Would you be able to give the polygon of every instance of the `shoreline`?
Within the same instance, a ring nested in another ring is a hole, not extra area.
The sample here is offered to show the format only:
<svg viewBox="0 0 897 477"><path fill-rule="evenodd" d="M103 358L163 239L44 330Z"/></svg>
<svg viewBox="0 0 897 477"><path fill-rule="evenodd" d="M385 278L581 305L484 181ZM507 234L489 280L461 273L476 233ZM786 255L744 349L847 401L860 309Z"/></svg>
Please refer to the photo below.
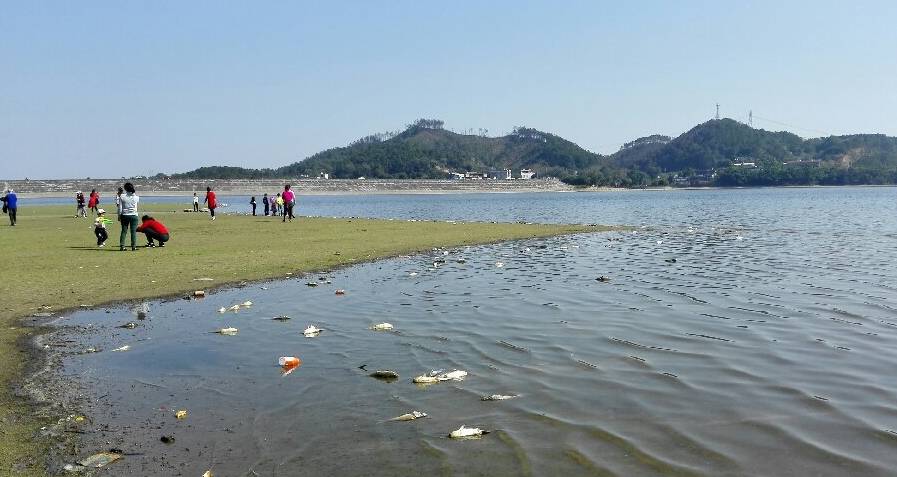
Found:
<svg viewBox="0 0 897 477"><path fill-rule="evenodd" d="M296 279L325 270L336 270L354 265L423 252L430 249L505 242L531 238L615 230L621 227L536 224L496 224L477 222L411 221L299 217L295 230L295 248L274 258L248 250L244 245L260 234L283 236L288 226L274 220L253 219L249 216L224 216L211 223L205 215L164 213L164 204L148 204L144 211L160 215L178 233L170 248L121 252L76 244L81 241L87 242L93 238L80 222L63 213L65 206L28 206L29 227L3 228L13 240L0 241L0 256L6 255L12 267L24 269L9 294L10 302L0 310L1 323L0 342L8 351L0 364L0 378L6 385L7 393L0 393L0 412L7 420L4 451L0 452L0 469L18 469L19 475L44 475L46 450L59 442L42 436L39 428L49 426L65 416L54 402L34 400L38 377L52 373L52 349L41 348L39 339L47 333L47 323L81 310L126 306L146 300L179 300L194 290L217 291L285 278ZM158 269L155 275L143 275L145 283L132 280L131 288L108 285L127 281L127 270L142 270L150 266ZM95 276L101 284L88 286L82 279ZM206 237L214 230L219 239L209 244ZM36 283L43 283L42 293L32 293ZM196 281L196 277L214 277L213 281ZM29 235L51 239L30 240ZM74 247L66 237L76 237ZM158 261L164 255L171 260Z"/></svg>

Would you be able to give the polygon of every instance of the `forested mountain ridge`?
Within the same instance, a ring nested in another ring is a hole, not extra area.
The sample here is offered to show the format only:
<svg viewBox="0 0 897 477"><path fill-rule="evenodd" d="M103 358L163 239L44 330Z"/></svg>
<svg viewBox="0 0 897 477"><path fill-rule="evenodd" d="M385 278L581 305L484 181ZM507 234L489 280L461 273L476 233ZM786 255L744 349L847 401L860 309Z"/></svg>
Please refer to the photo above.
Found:
<svg viewBox="0 0 897 477"><path fill-rule="evenodd" d="M205 167L174 176L188 178L262 178L316 176L325 172L332 178L446 178L455 173L532 169L539 175L558 177L571 184L634 187L654 185L712 185L729 186L752 185L864 184L897 183L897 138L876 134L863 134L804 139L792 133L756 129L730 119L709 120L674 138L657 135L636 139L609 156L594 153L556 135L520 126L506 136L489 137L484 134L460 134L444 129L442 121L421 119L399 132L367 136L348 145L319 152L304 160L277 169L250 169L235 167Z"/></svg>

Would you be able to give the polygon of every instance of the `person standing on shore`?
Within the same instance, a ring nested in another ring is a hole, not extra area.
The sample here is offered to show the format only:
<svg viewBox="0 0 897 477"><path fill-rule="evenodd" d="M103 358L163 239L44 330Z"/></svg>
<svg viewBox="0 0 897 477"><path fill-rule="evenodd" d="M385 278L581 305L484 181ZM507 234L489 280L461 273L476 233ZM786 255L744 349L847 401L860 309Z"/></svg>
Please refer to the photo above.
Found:
<svg viewBox="0 0 897 477"><path fill-rule="evenodd" d="M124 192L123 187L118 187L115 200L117 215L117 220L121 223L122 206L121 208L121 198Z"/></svg>
<svg viewBox="0 0 897 477"><path fill-rule="evenodd" d="M279 215L283 215L284 213L284 201L281 193L277 193L277 195L275 201L276 208Z"/></svg>
<svg viewBox="0 0 897 477"><path fill-rule="evenodd" d="M194 192L193 197L193 212L199 212L199 200L196 192Z"/></svg>
<svg viewBox="0 0 897 477"><path fill-rule="evenodd" d="M269 201L267 193L264 193L262 200L264 211L264 216L269 216L270 208Z"/></svg>
<svg viewBox="0 0 897 477"><path fill-rule="evenodd" d="M139 198L132 183L129 182L124 184L124 194L120 196L121 208L120 216L121 222L120 245L120 250L124 251L125 238L128 231L130 231L131 251L137 250L136 243L136 231L138 223L138 209Z"/></svg>
<svg viewBox="0 0 897 477"><path fill-rule="evenodd" d="M255 196L252 196L250 200L250 204L252 208L252 215L255 216L256 216L256 201Z"/></svg>
<svg viewBox="0 0 897 477"><path fill-rule="evenodd" d="M284 187L284 191L282 197L284 204L283 222L287 222L287 217L291 222L294 217L293 214L293 210L295 203L295 195L291 188L290 184L286 184Z"/></svg>
<svg viewBox="0 0 897 477"><path fill-rule="evenodd" d="M17 218L17 196L11 188L6 190L6 195L2 199L3 203L3 207L6 212L9 216L10 226L15 226Z"/></svg>
<svg viewBox="0 0 897 477"><path fill-rule="evenodd" d="M80 190L76 192L76 201L77 207L76 214L76 218L86 218L87 216L85 205L85 199L83 194Z"/></svg>
<svg viewBox="0 0 897 477"><path fill-rule="evenodd" d="M89 196L88 203L88 207L93 215L97 215L98 206L99 202L99 194L95 191L97 190L93 188Z"/></svg>
<svg viewBox="0 0 897 477"><path fill-rule="evenodd" d="M215 193L212 191L211 187L207 187L206 196L203 203L207 203L211 216L211 220L215 221L215 210L217 207L217 202Z"/></svg>

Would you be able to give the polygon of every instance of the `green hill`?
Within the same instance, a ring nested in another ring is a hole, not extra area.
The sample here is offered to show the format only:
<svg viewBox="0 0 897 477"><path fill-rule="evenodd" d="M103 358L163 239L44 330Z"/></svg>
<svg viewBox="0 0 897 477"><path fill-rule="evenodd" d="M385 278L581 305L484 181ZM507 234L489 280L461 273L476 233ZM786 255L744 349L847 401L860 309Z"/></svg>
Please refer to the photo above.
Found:
<svg viewBox="0 0 897 477"><path fill-rule="evenodd" d="M315 176L325 172L333 178L447 178L453 173L532 169L539 175L558 177L571 184L634 187L665 184L739 186L752 185L869 184L897 183L897 138L873 134L866 134L804 139L792 133L756 129L730 119L709 120L674 138L658 135L636 139L608 157L593 153L556 135L525 127L515 128L511 134L500 137L455 133L444 129L442 120L420 119L400 133L370 135L345 146L322 151L304 160L277 169L251 169L221 166L199 168L175 177L199 179L268 178Z"/></svg>
<svg viewBox="0 0 897 477"><path fill-rule="evenodd" d="M529 128L517 128L509 135L495 138L476 135L459 134L444 129L442 121L421 119L400 133L367 136L344 147L334 148L317 153L304 160L280 168L259 170L230 167L205 167L175 176L187 178L248 178L316 176L326 172L333 178L356 178L362 176L370 178L447 178L453 172L486 172L507 169L518 171L524 168L534 169L539 175L565 176L576 170L599 166L603 158L555 135Z"/></svg>

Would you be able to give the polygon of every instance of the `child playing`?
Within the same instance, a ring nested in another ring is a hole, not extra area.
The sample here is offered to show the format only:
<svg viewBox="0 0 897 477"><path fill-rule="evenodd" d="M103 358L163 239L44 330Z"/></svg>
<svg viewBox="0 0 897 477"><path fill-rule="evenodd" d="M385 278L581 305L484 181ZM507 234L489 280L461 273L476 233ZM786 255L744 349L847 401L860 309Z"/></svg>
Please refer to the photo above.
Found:
<svg viewBox="0 0 897 477"><path fill-rule="evenodd" d="M97 239L97 247L103 248L108 237L106 229L106 224L112 224L113 222L105 217L105 210L101 208L98 208L94 226L94 232Z"/></svg>

